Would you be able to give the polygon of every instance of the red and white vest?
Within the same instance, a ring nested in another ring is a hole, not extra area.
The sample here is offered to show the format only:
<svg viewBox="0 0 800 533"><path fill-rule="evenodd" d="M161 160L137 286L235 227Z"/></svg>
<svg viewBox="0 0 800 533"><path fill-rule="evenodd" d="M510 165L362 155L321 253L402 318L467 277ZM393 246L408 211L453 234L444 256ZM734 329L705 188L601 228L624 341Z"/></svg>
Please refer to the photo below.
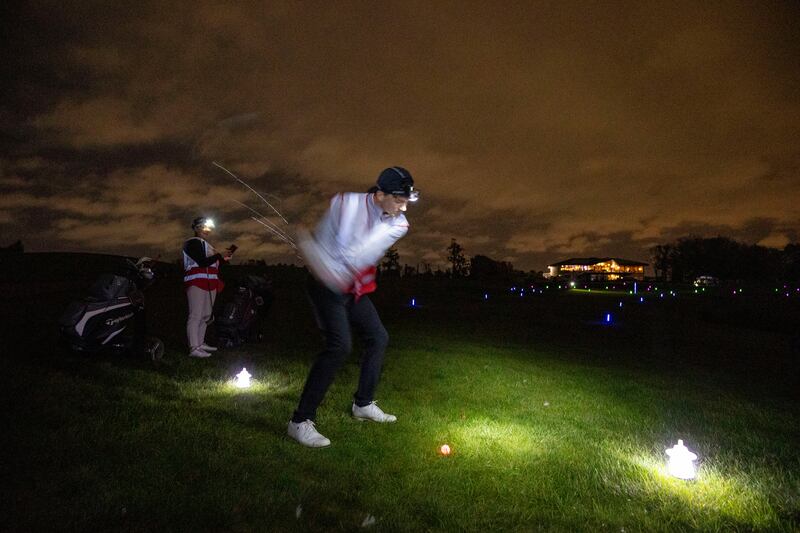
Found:
<svg viewBox="0 0 800 533"><path fill-rule="evenodd" d="M186 253L184 244L183 256L184 274L184 288L188 289L191 285L207 291L221 291L225 285L219 277L219 260L206 267L201 267ZM216 253L213 247L208 242L201 238L197 237L188 240L197 239L202 243L204 252L206 257L210 257Z"/></svg>

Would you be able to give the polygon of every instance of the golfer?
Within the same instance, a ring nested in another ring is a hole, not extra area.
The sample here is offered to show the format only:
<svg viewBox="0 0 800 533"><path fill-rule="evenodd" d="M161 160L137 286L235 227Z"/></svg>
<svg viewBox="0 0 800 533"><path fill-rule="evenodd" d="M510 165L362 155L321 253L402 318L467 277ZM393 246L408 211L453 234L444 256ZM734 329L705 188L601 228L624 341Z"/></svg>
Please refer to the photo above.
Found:
<svg viewBox="0 0 800 533"><path fill-rule="evenodd" d="M383 423L396 421L396 417L381 410L375 402L374 395L380 377L388 335L368 295L376 289L376 265L390 247L408 232L409 225L404 214L408 203L418 200L419 193L414 188L412 175L402 167L390 167L381 172L376 185L366 193L340 193L333 197L329 208L318 225L313 238L304 233L299 236L298 247L310 272L308 291L318 325L325 336L325 346L312 365L296 410L288 425L288 435L307 447L327 447L331 442L315 429L316 412L334 378L335 374L351 351L351 325L363 342L365 351L361 364L360 378L351 409L353 418Z"/></svg>
<svg viewBox="0 0 800 533"><path fill-rule="evenodd" d="M192 226L195 235L183 244L184 286L187 296L189 311L186 326L190 357L203 358L209 357L217 348L205 343L206 328L213 320L212 310L217 293L221 291L224 285L219 276L220 261L229 261L235 247L227 249L225 255L216 252L213 246L206 240L215 226L212 219L203 217L193 219Z"/></svg>

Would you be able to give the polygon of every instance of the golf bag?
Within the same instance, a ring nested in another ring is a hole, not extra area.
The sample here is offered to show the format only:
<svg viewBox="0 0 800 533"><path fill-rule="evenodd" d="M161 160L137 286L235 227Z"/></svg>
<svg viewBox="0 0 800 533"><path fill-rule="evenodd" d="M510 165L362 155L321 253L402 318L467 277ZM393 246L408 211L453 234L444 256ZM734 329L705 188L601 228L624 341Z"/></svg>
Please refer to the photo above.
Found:
<svg viewBox="0 0 800 533"><path fill-rule="evenodd" d="M220 303L215 318L217 342L220 347L235 347L252 340L259 340L264 337L260 331L260 321L267 314L272 302L271 282L262 276L254 275L247 275L236 283L226 298Z"/></svg>
<svg viewBox="0 0 800 533"><path fill-rule="evenodd" d="M159 339L146 336L145 305L143 290L153 282L153 274L148 261L141 260L135 264L127 259L122 275L102 274L89 289L89 295L82 300L71 302L59 320L61 339L69 350L77 352L94 353L106 350L129 352L135 355L144 355L154 361L160 361L165 348Z"/></svg>

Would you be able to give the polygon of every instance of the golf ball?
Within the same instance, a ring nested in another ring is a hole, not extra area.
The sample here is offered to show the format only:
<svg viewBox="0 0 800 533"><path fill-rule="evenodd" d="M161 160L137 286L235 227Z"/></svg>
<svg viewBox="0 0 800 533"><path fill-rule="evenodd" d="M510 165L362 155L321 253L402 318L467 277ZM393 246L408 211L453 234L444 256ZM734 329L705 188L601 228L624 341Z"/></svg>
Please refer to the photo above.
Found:
<svg viewBox="0 0 800 533"><path fill-rule="evenodd" d="M441 454L445 456L450 455L451 451L451 450L449 446L450 445L444 444L440 447L440 454Z"/></svg>

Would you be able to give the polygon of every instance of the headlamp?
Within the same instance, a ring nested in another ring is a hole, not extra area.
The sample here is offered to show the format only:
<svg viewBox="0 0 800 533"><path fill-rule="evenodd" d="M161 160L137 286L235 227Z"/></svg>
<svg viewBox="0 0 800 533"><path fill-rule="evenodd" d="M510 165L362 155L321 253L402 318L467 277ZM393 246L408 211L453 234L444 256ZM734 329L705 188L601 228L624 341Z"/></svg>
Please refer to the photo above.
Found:
<svg viewBox="0 0 800 533"><path fill-rule="evenodd" d="M409 202L416 202L420 196L420 192L412 186L407 186L402 189L397 190L383 191L388 194L399 197L407 198Z"/></svg>
<svg viewBox="0 0 800 533"><path fill-rule="evenodd" d="M192 229L210 230L214 229L215 225L213 220L209 218L203 217L199 217L194 219L192 223Z"/></svg>

